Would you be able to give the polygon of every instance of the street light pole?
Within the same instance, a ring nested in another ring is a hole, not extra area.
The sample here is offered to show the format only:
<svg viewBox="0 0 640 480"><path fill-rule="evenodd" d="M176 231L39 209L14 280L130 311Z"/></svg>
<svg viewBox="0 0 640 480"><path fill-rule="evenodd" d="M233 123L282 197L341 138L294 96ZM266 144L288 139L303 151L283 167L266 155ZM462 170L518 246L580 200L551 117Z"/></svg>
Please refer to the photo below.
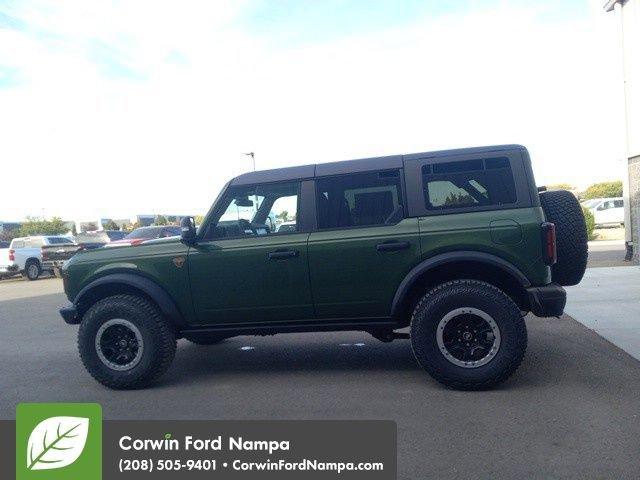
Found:
<svg viewBox="0 0 640 480"><path fill-rule="evenodd" d="M255 153L253 152L247 152L249 153L244 153L244 155L250 156L252 160L253 171L255 172L256 170L255 157Z"/></svg>
<svg viewBox="0 0 640 480"><path fill-rule="evenodd" d="M252 160L253 171L256 172L255 154L253 151L252 152L244 153L244 155L250 156ZM258 207L258 199L257 194L254 194L254 210L255 208L254 217L256 213L257 215Z"/></svg>

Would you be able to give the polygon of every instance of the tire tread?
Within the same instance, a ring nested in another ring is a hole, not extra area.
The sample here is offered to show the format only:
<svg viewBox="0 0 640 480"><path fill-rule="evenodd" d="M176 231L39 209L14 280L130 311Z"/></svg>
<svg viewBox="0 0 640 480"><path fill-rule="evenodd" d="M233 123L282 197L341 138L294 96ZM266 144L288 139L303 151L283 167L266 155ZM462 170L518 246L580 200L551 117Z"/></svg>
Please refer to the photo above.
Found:
<svg viewBox="0 0 640 480"><path fill-rule="evenodd" d="M120 294L104 298L98 301L86 312L80 325L78 336L78 347L83 365L95 380L111 389L135 389L142 388L150 384L163 374L171 364L177 348L176 336L168 322L162 317L157 307L149 301L139 296L130 294ZM129 307L133 306L154 323L158 330L160 340L157 353L157 359L150 370L143 375L132 381L123 382L116 374L107 374L95 370L82 353L84 336L84 331L92 317L100 314L102 310L113 307L113 303L124 303Z"/></svg>
<svg viewBox="0 0 640 480"><path fill-rule="evenodd" d="M501 290L486 282L475 280L459 279L443 283L431 289L417 302L411 317L411 345L414 356L420 365L435 379L446 386L459 390L486 390L506 380L517 370L522 362L526 352L528 338L526 325L515 302ZM512 317L519 319L516 324L519 347L510 359L508 366L497 374L479 382L462 381L452 376L432 363L424 365L419 360L414 339L416 316L428 309L431 305L440 300L443 295L450 293L451 289L455 289L460 293L468 295L483 295L498 303L509 312Z"/></svg>
<svg viewBox="0 0 640 480"><path fill-rule="evenodd" d="M556 229L557 263L551 267L552 271L552 280L564 286L576 285L580 282L586 269L588 257L588 238L585 219L580 204L572 193L564 190L555 190L541 193L540 200L547 220L555 224Z"/></svg>

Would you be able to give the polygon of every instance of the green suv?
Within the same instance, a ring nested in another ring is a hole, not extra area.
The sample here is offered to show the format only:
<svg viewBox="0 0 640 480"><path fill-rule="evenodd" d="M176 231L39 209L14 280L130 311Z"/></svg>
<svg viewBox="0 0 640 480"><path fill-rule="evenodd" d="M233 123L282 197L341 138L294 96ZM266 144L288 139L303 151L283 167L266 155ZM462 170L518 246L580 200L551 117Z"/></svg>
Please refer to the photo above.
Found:
<svg viewBox="0 0 640 480"><path fill-rule="evenodd" d="M417 361L434 379L457 389L486 389L504 380L517 369L525 353L528 337L523 317L528 311L540 317L561 316L567 298L562 285L578 284L586 268L587 238L583 213L571 192L537 189L527 149L517 144L401 155L286 168L242 174L228 182L197 230L191 217L182 220L181 236L144 242L136 246L96 249L76 254L63 268L64 291L73 304L60 310L68 324L79 324L78 343L81 360L94 379L109 387L121 389L145 387L168 369L180 337L199 344L214 344L237 335L266 335L289 332L364 330L383 342L409 337ZM395 332L409 326L409 333Z"/></svg>

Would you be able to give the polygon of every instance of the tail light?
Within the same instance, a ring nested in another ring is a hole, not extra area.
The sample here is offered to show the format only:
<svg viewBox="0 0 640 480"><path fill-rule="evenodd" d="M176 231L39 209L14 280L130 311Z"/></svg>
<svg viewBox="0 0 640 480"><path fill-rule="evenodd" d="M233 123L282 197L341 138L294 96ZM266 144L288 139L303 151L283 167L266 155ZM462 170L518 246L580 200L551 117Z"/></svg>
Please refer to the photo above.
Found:
<svg viewBox="0 0 640 480"><path fill-rule="evenodd" d="M48 259L47 253L42 247L41 249L41 257L43 261Z"/></svg>
<svg viewBox="0 0 640 480"><path fill-rule="evenodd" d="M543 257L545 264L550 266L555 264L557 260L556 235L555 224L550 222L546 222L541 225L542 231L542 241L544 253Z"/></svg>
<svg viewBox="0 0 640 480"><path fill-rule="evenodd" d="M11 249L10 249L8 253L9 253L9 261L15 261L15 250Z"/></svg>

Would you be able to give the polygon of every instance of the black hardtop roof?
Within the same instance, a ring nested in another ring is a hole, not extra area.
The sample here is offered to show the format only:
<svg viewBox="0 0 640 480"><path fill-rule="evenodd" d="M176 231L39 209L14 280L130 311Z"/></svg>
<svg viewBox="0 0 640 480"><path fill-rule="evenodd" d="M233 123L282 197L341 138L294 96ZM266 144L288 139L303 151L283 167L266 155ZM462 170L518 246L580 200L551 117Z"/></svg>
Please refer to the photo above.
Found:
<svg viewBox="0 0 640 480"><path fill-rule="evenodd" d="M230 181L231 186L283 181L337 175L349 173L401 168L406 161L428 158L435 158L447 156L519 150L517 151L527 150L523 145L509 144L511 145L501 145L453 149L409 154L367 158L333 162L299 166L251 172L240 175Z"/></svg>

